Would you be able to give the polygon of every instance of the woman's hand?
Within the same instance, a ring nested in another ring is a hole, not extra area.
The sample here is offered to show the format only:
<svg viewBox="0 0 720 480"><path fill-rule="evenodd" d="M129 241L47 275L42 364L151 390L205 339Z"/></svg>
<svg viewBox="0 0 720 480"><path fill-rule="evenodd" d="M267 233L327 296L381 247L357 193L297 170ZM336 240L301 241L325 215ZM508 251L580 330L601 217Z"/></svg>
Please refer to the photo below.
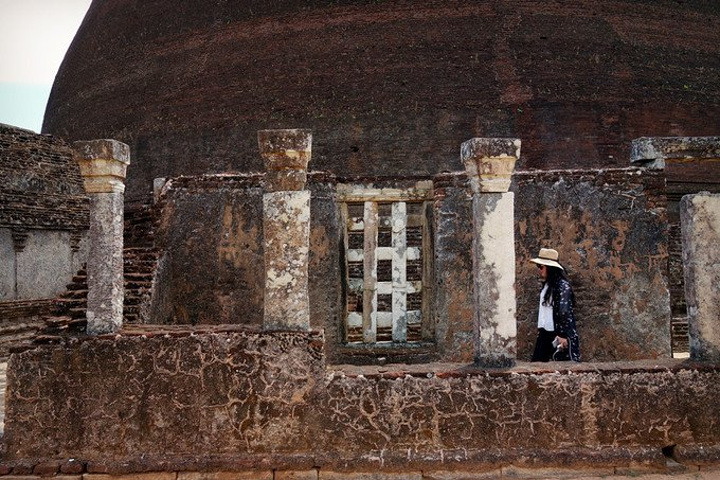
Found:
<svg viewBox="0 0 720 480"><path fill-rule="evenodd" d="M568 340L565 338L564 338L557 336L556 339L557 340L559 345L559 349L563 350L567 349L568 345Z"/></svg>

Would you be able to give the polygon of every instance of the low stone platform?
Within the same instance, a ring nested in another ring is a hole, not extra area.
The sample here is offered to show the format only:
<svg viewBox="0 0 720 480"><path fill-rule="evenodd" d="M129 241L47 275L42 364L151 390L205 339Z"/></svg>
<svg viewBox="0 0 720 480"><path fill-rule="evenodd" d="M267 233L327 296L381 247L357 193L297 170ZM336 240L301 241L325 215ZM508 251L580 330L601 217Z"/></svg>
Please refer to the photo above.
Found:
<svg viewBox="0 0 720 480"><path fill-rule="evenodd" d="M648 480L720 480L720 469L713 468L703 469L685 469L681 472L656 473L639 470L609 470L605 472L562 469L521 469L511 467L489 472L457 471L411 471L400 473L344 473L314 469L297 471L293 470L234 472L170 472L120 475L98 474L59 474L51 477L60 480L495 480L510 479L533 480L623 480L633 479ZM10 480L39 480L48 478L50 474L6 475L0 471L0 477Z"/></svg>
<svg viewBox="0 0 720 480"><path fill-rule="evenodd" d="M264 472L299 472L287 478L496 478L547 469L612 476L622 471L667 472L668 458L701 472L720 463L720 365L676 360L597 364L522 364L514 368L485 370L469 365L453 364L361 366L327 366L323 352L324 340L321 332L264 332L233 327L143 329L135 327L118 335L61 339L12 356L9 363L3 467L14 474L55 473L78 468L80 473L124 475L153 472ZM473 472L467 477L455 473Z"/></svg>

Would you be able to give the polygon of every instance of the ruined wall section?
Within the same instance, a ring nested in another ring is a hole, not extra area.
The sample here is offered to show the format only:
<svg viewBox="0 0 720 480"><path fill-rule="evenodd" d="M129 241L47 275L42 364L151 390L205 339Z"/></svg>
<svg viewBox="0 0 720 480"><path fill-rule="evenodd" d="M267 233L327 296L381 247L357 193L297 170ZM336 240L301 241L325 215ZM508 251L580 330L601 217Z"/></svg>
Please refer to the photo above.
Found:
<svg viewBox="0 0 720 480"><path fill-rule="evenodd" d="M528 261L545 245L558 249L572 281L578 301L578 319L585 361L602 361L670 357L670 343L666 216L663 172L634 169L516 173L513 189L516 193L515 224L518 313L518 361L529 360L534 343L539 285L536 271ZM182 177L169 181L158 205L159 216L157 246L161 253L151 316L153 324L262 324L264 274L262 211L263 178L262 174ZM342 228L336 193L337 183L405 189L420 177L390 180L373 177L338 178L331 174L311 173L307 184L312 194L311 211L309 289L312 328L324 329L327 335L326 352L330 363L371 363L380 357L392 361L435 361L472 362L473 343L472 262L472 203L467 178L464 173L450 173L427 178L433 182L433 198L428 209L432 250L429 298L431 323L423 337L434 339L434 346L410 349L400 345L381 351L375 347L342 346L344 313Z"/></svg>
<svg viewBox="0 0 720 480"><path fill-rule="evenodd" d="M576 312L584 360L597 361L670 357L670 309L668 287L668 254L666 201L664 192L665 180L663 172L629 168L592 171L568 171L522 172L515 175L513 188L516 192L516 233L518 316L518 343L519 359L528 359L531 355L536 333L536 322L540 283L534 265L528 262L543 247L556 248L560 254L560 261L566 268L577 299Z"/></svg>
<svg viewBox="0 0 720 480"><path fill-rule="evenodd" d="M86 237L89 226L89 203L85 193L79 170L73 159L70 146L63 140L6 125L0 124L0 252L0 336L11 343L32 334L39 323L39 317L49 311L49 299L63 291L87 257ZM0 350L0 356L7 351L4 345Z"/></svg>
<svg viewBox="0 0 720 480"><path fill-rule="evenodd" d="M262 325L263 317L265 271L263 245L263 200L264 176L260 174L243 175L215 175L173 178L167 183L154 210L157 218L155 245L160 255L150 316L152 323L169 324L227 324ZM311 316L314 328L325 328L330 338L337 339L339 327L340 265L339 255L340 241L337 207L334 196L336 179L332 176L320 173L309 175L308 189L312 192L311 209L309 288Z"/></svg>
<svg viewBox="0 0 720 480"><path fill-rule="evenodd" d="M291 332L262 333L252 329L212 330L205 328L86 339L63 345L46 345L14 355L9 364L4 464L55 465L74 459L93 471L192 471L319 468L332 471L485 470L513 464L521 466L624 466L641 464L664 468L663 446L676 445L677 459L692 458L700 464L719 460L720 374L717 365L684 363L670 360L648 364L576 365L561 369L533 370L520 368L488 371L461 364L326 369L322 334Z"/></svg>
<svg viewBox="0 0 720 480"><path fill-rule="evenodd" d="M434 194L433 223L434 227L433 296L433 316L435 323L435 334L438 350L444 360L472 363L473 359L473 318L474 314L473 297L473 260L472 256L473 240L472 197L467 176L463 174L445 174L434 177Z"/></svg>
<svg viewBox="0 0 720 480"><path fill-rule="evenodd" d="M156 244L160 251L150 318L154 324L239 324L262 325L265 271L263 255L262 216L262 175L253 174L186 177L173 178L165 185L159 207L161 211L157 225Z"/></svg>
<svg viewBox="0 0 720 480"><path fill-rule="evenodd" d="M40 135L33 132L6 125L0 124L0 177L4 179L0 187L0 228L46 229L71 231L87 229L88 225L88 204L79 169L73 160L71 147L61 139L46 135Z"/></svg>

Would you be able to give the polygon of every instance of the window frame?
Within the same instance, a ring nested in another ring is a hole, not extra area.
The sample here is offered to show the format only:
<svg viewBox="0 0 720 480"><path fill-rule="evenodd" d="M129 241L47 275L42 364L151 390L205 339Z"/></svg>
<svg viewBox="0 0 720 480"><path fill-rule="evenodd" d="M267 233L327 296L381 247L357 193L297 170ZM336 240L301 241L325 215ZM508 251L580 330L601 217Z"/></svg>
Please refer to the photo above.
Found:
<svg viewBox="0 0 720 480"><path fill-rule="evenodd" d="M354 349L380 351L401 348L417 349L435 344L431 310L432 306L431 296L433 251L432 232L432 212L433 188L432 181L421 181L409 188L381 187L353 184L337 184L337 200L342 228L341 255L341 272L343 284L341 305L343 310L340 321L340 342L342 346ZM363 266L362 303L362 339L358 341L349 339L349 322L353 312L348 312L348 303L352 288L348 262L353 260L357 263L358 249L349 249L349 232L363 230L363 241L362 258ZM390 291L392 298L392 315L391 340L377 341L378 313L377 294L387 289L388 281L380 282L377 278L377 257L388 257L392 251L392 277ZM378 230L378 206L382 204L391 204L391 224L402 217L402 239L393 234L391 247L379 247L377 240ZM418 326L415 340L408 340L409 330L399 315L401 305L406 306L402 316L407 321L407 297L402 298L403 294L412 293L420 283L421 301ZM409 215L407 211L407 203L420 204L419 219L422 239L420 247L407 247L406 231ZM419 249L422 268L421 280L408 283L406 260L417 256ZM352 221L348 209L349 204L363 204L363 217L361 225ZM369 248L372 255L366 255Z"/></svg>

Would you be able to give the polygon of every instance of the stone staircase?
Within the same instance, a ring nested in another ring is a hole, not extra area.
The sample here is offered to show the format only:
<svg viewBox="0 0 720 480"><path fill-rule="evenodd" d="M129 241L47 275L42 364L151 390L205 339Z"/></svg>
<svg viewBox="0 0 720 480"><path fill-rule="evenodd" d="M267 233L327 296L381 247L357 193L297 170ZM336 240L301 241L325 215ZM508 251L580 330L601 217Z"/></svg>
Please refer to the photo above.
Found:
<svg viewBox="0 0 720 480"><path fill-rule="evenodd" d="M151 247L137 247L124 249L124 277L125 287L124 310L124 322L128 324L145 323L149 320L147 310L152 295L154 275L158 264L159 252Z"/></svg>
<svg viewBox="0 0 720 480"><path fill-rule="evenodd" d="M125 296L124 301L124 324L142 324L148 322L148 310L153 288L153 281L160 253L154 246L154 229L155 225L152 204L148 202L125 205L124 242L126 246L123 251ZM64 293L54 301L54 313L45 319L45 330L41 332L39 342L44 335L73 334L83 334L86 326L87 298L88 289L86 270L84 266L74 277Z"/></svg>
<svg viewBox="0 0 720 480"><path fill-rule="evenodd" d="M159 256L157 250L151 247L130 247L124 249L124 284L125 288L124 309L124 324L139 324L144 323L148 320L146 310L152 294L153 279ZM67 329L77 333L84 331L86 324L87 298L88 291L87 280L87 273L84 267L76 274L66 288L66 292L55 300L53 315L45 319L46 326L56 332Z"/></svg>
<svg viewBox="0 0 720 480"><path fill-rule="evenodd" d="M681 357L685 354L689 354L689 328L687 316L673 316L671 323L672 349L674 356Z"/></svg>

